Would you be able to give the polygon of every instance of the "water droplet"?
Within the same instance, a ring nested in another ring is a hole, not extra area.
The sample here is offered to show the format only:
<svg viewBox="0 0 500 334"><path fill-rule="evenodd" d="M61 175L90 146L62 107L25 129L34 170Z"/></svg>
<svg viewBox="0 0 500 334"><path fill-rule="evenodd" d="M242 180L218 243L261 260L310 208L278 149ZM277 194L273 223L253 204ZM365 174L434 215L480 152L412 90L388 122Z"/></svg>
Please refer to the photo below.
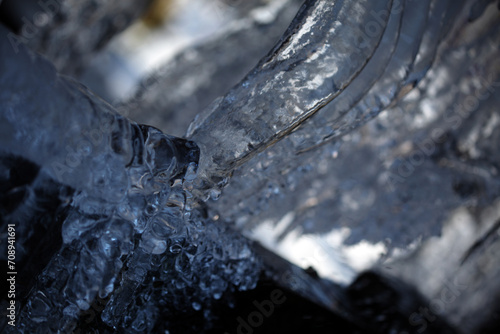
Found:
<svg viewBox="0 0 500 334"><path fill-rule="evenodd" d="M221 190L217 189L214 189L210 190L210 199L215 200L213 201L217 201L220 198L221 194Z"/></svg>
<svg viewBox="0 0 500 334"><path fill-rule="evenodd" d="M193 302L192 305L193 309L197 311L201 310L201 304L197 302Z"/></svg>
<svg viewBox="0 0 500 334"><path fill-rule="evenodd" d="M174 233L175 229L162 217L159 217L153 221L152 226L152 230L157 236L161 238L165 238Z"/></svg>
<svg viewBox="0 0 500 334"><path fill-rule="evenodd" d="M158 210L158 207L156 205L152 204L148 204L146 207L146 211L145 209L147 215L150 216L154 215Z"/></svg>
<svg viewBox="0 0 500 334"><path fill-rule="evenodd" d="M88 310L90 307L89 303L87 301L83 300L77 300L76 302L78 307L82 310Z"/></svg>
<svg viewBox="0 0 500 334"><path fill-rule="evenodd" d="M167 247L167 242L164 240L160 240L154 237L151 233L152 232L147 232L142 235L142 236L140 244L141 248L148 253L155 254L161 254L165 252Z"/></svg>
<svg viewBox="0 0 500 334"><path fill-rule="evenodd" d="M170 252L174 254L178 254L182 251L182 247L181 245L176 243L176 244L171 245L169 249Z"/></svg>

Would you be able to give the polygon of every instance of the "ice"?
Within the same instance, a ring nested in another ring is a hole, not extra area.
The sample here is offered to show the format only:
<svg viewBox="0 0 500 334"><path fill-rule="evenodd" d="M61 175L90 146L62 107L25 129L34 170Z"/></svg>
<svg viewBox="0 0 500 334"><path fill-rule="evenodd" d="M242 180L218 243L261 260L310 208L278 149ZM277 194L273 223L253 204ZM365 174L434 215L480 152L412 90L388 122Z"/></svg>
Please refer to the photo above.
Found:
<svg viewBox="0 0 500 334"><path fill-rule="evenodd" d="M166 133L178 136L183 136L193 118L217 97L224 94L252 69L255 65L273 46L286 29L302 4L301 0L241 1L235 7L246 11L238 15L248 14L247 10L256 9L250 17L245 16L235 20L229 13L214 17L218 20L228 21L227 27L212 37L201 40L193 46L185 49L168 62L147 75L140 84L135 94L117 105L119 112L140 123L153 125ZM273 22L261 24L259 12L274 15ZM190 1L187 11L191 20L195 10ZM245 48L241 47L241 40L245 40ZM213 3L214 8L223 4ZM206 34L206 28L201 33ZM148 58L147 64L152 63Z"/></svg>
<svg viewBox="0 0 500 334"><path fill-rule="evenodd" d="M231 149L227 154L207 155L217 167L202 166L215 176L212 185L231 172L232 176L228 187L224 189L219 201L209 205L225 217L230 216L245 232L271 218L276 224L290 211L297 212L296 219L281 237L294 230L299 234L328 232L334 225L338 228L348 226L356 231L345 242L355 244L367 238L374 246L389 235L394 242L391 247L405 247L422 237L439 234L440 225L417 223L431 219L435 222L441 219L439 212L446 212L463 202L448 184L455 178L449 171L432 167L433 162L426 159L422 168L416 168L411 177L391 189L394 180L386 181L387 176L395 175L404 162L394 158L398 156L395 143L405 144L404 137L417 142L433 131L433 127L442 128L440 116L453 101L454 80L462 77L465 82L470 78L462 72L474 65L473 58L458 57L466 47L445 54L451 66L436 67L435 71L458 71L454 74L433 72L422 85L418 85L436 58L438 45L447 36L446 46L460 32L463 10L467 11L466 3L454 4L448 2L430 1L419 2L407 1L398 30L398 10L390 15L387 29L376 50L360 73L332 102L316 112L274 145L275 136L270 140L274 146L259 145L255 142L263 143L270 137L258 136L267 125L246 120L245 108L253 103L251 99L245 104L234 95L252 86L253 78L249 76L224 99L219 99L194 122L191 130L206 127L209 142L203 142L202 153L213 142L219 148L218 140L226 140ZM401 105L386 112L381 120L343 139L338 138L362 125L403 98L416 84L418 88ZM427 101L423 96L426 88L432 102L432 120L427 122L425 130L417 131L418 120L425 116ZM350 203L363 204L363 194L377 194L376 198L356 210L337 199L345 197L353 193ZM229 113L236 119L233 133L229 134L231 125L221 116L220 123L226 128L217 132L218 115ZM434 183L437 188L428 195L414 193L419 184ZM485 46L497 38L491 32L492 41L474 45L480 53L493 55L494 51ZM402 212L379 212L378 208L402 207ZM295 80L294 85L306 101L310 97ZM298 59L294 71L299 79L303 77ZM284 111L294 115L295 109L290 107L275 112L281 116ZM480 62L487 67L493 63L486 55ZM240 166L236 156L248 151ZM270 121L268 127L277 131L280 126ZM381 221L392 222L382 228L376 226ZM240 144L253 136L246 149ZM338 141L322 148L317 147L335 139ZM277 71L277 78L282 81L286 74ZM421 98L423 102L421 111L416 107ZM388 172L383 164L392 164ZM364 218L359 217L363 210L367 210ZM438 186L436 180L441 180L444 185ZM280 96L273 95L274 103ZM415 223L402 224L402 220ZM242 124L251 128L243 129Z"/></svg>
<svg viewBox="0 0 500 334"><path fill-rule="evenodd" d="M498 117L491 110L499 98L491 94L482 102L483 110L472 116L470 125L454 127L444 121L449 101L465 102L479 73L465 73L476 61L494 70L499 28L492 29L474 44L480 57L464 52L465 46L441 55L440 67L424 77L436 56L441 36L433 31L447 31L458 14L449 1L405 1L405 10L382 16L370 39L364 35L374 13L391 13L395 1L326 1L306 2L282 40L241 83L211 105L192 123L188 140L167 135L156 128L131 122L79 84L58 75L46 61L25 51L15 56L4 38L1 51L1 112L2 176L13 204L4 217L19 227L19 259L24 260L43 246L36 269L21 268L22 276L38 275L33 282L22 282L23 303L19 305L19 330L27 332L71 331L86 324L81 315L103 302L96 322L101 326L134 333L167 331L179 313L199 311L210 324L212 306L219 301L230 305L232 292L254 289L263 270L277 282L286 273L292 277L283 285L343 315L335 284L329 293L297 267L273 271L264 266L259 249L234 229L236 225L249 237L253 230L269 238L269 245L300 259L312 243L326 243L336 253L329 257L313 253L325 273L331 268L331 279L351 283L357 271L365 270L393 251L440 233L443 216L459 206L491 202L498 192L496 145ZM457 137L452 149L435 143L434 151L413 165L402 182L387 183L387 175L395 175L413 159L418 146L444 124L448 135ZM366 280L377 283L370 273L359 276L348 290L355 306L364 309ZM362 125L396 102L377 121L359 130ZM265 262L283 265L282 259L267 253ZM386 313L378 311L367 317L378 322ZM427 193L413 191L428 182ZM307 233L324 234L304 242ZM458 90L442 91L455 83ZM401 100L417 83L419 88ZM39 90L25 89L35 82ZM392 294L390 303L399 301ZM19 165L26 169L16 174Z"/></svg>
<svg viewBox="0 0 500 334"><path fill-rule="evenodd" d="M38 328L61 327L77 321L78 312L88 310L96 297L105 298L111 294L111 298L103 312L103 319L109 326L130 326L137 331L149 330L160 314L148 312L134 305L123 293L128 294L130 283L134 286L134 298L145 298L150 306L156 309L161 300L152 296L172 295L179 299L169 304L167 308L173 310L183 310L186 305L196 305L195 309L208 308L212 299L220 299L226 291L236 288L245 290L255 286L260 270L259 258L253 256L244 239L223 224L218 224L203 217L198 209L192 212L186 211L186 191L183 187L183 173L189 167L180 163L184 160L192 169L198 155L196 146L186 141L165 136L155 129L143 127L141 134L146 134L142 150L135 151L143 156L131 159L144 164L132 163L129 167L130 180L124 183L130 185L125 198L113 209L101 210L101 203L82 190L73 199L71 210L63 224L62 231L64 243L61 250L54 256L60 260L48 264L38 279L39 283L37 290L30 294L28 304L21 310L20 318L26 332L36 323ZM152 276L159 278L154 288L143 285L145 278ZM52 305L51 312L39 312L40 308L48 303ZM104 186L98 194L107 198ZM67 275L52 275L63 269ZM40 295L47 296L48 302L44 302ZM126 312L122 306L122 302L128 305ZM144 174L138 178L137 174L141 169ZM137 212L130 216L122 212ZM38 313L45 314L43 318L37 317Z"/></svg>
<svg viewBox="0 0 500 334"><path fill-rule="evenodd" d="M122 31L126 28L145 11L150 1L136 2L132 0L128 0L117 3L110 1L101 1L97 4L69 0L64 1L29 1L18 7L18 15L24 19L22 22L16 22L16 29L20 34L19 39L30 46L30 48L42 54L55 64L59 72L72 76L77 76L97 52L113 35Z"/></svg>
<svg viewBox="0 0 500 334"><path fill-rule="evenodd" d="M339 137L372 119L392 103L402 97L422 79L435 57L439 43L446 34L462 7L452 6L447 2L431 1L383 2L331 4L319 3L304 10L308 16L302 21L296 20L293 38L283 37L283 42L248 75L223 98L215 100L191 125L187 135L202 145L201 176L197 187L212 192L226 183L219 182L237 167L282 138L292 143L296 152L301 153ZM331 10L340 16L335 20L328 19L329 29L324 22L318 27L325 18L321 16ZM349 47L357 50L347 58L343 37L349 35ZM376 26L370 38L366 38L368 26ZM302 46L296 51L293 47L295 39ZM263 102L267 95L272 96L272 101ZM317 23L315 31L311 30L312 21ZM271 74L268 79L265 74L271 69ZM248 128L244 131L240 124L245 124ZM442 27L440 35L434 32ZM289 145L282 145L289 150Z"/></svg>
<svg viewBox="0 0 500 334"><path fill-rule="evenodd" d="M11 67L2 60L3 79L8 82L15 69L25 66L32 69L33 77L22 78L28 80L42 80L46 89L13 101L9 92L20 88L22 81L15 85L2 85L2 98L9 100L12 116L4 112L1 117L11 128L0 137L3 146L2 165L9 166L9 155L16 157L10 164L15 167L19 159L32 159L34 163L32 174L23 175L20 181L27 182L27 191L37 191L30 183L50 177L58 181L53 187L61 189L60 199L61 225L57 235L62 235L62 242L56 244L53 254L42 259L44 267L36 279L35 286L27 295L25 304L20 304L18 330L26 332L52 332L56 329L70 331L76 326L81 312L90 310L96 299L110 299L102 312L105 324L117 328L131 328L137 332L149 331L163 313L185 310L187 306L208 310L213 300L219 300L235 289L246 290L255 287L261 270L260 259L249 249L246 240L224 223L211 221L206 215L204 206L198 203L189 190L197 172L199 149L194 142L166 135L155 128L130 122L112 110L110 106L67 78L58 76L45 60L24 51L21 57L12 57L13 51L2 36L2 59L8 59ZM13 212L8 221L17 221L19 234L32 223L22 218L23 213ZM69 111L61 115L48 96L61 96L55 102ZM27 144L23 135L34 130L40 138ZM48 127L37 119L50 119L55 123ZM19 260L22 260L23 239L19 238ZM72 197L61 192L66 185L72 189ZM163 298L165 294L174 298L165 305ZM34 206L25 199L17 205ZM40 221L30 227L39 229ZM36 109L29 101L38 101ZM49 76L37 75L44 70ZM16 182L10 174L6 179Z"/></svg>
<svg viewBox="0 0 500 334"><path fill-rule="evenodd" d="M323 134L323 118L316 118L329 110L336 110L335 99L292 133L234 171L228 186L224 188L220 200L209 204L212 208L239 223L238 228L257 240L263 241L280 254L292 255L296 244L307 244L312 237L321 239L329 234L349 230L349 236L342 243L330 242L341 248L329 260L317 265L323 268L342 265L347 272L350 268L348 257L336 259L344 251L366 241L376 249L382 240L390 238L392 242L372 260L371 265L390 257L393 252L400 254L411 252L426 238L441 235L442 220L456 208L478 200L475 194L481 193L481 200L490 203L495 199L497 167L487 167L477 160L497 161L493 150L484 148L492 143L496 132L491 132L492 141L486 140L488 122L495 123L495 116L479 116L489 114L495 98L491 95L473 110L474 120L468 118L458 125L456 116L460 113L462 102L479 87L481 92L493 91L494 80L476 86L479 77L487 78L487 73L475 70L475 64L482 64L479 68L493 68L497 52L492 46L498 42L498 32L492 23L489 31L471 45L463 44L450 51L442 53L424 80L410 95L385 111L370 123L335 141L301 150ZM449 139L439 139L440 143L456 140L460 151L471 157L481 154L464 165L459 162L464 156L445 144L439 144L430 137L437 131L445 131ZM433 114L423 126L419 121L429 109L429 103ZM342 282L352 276L324 273ZM299 253L292 262L300 266L303 261ZM290 216L295 218L284 227L280 223ZM463 52L467 48L475 49L474 53ZM463 195L461 189L469 189L468 195ZM278 193L268 190L277 187ZM425 152L423 160L416 161ZM483 118L482 126L476 122ZM477 162L485 168L478 169ZM307 263L315 262L313 256ZM477 145L486 145L477 150Z"/></svg>
<svg viewBox="0 0 500 334"><path fill-rule="evenodd" d="M259 65L221 99L217 100L197 117L188 130L188 137L200 144L202 152L200 163L201 183L198 188L214 188L234 168L290 132L341 92L358 74L375 51L383 34L386 24L371 38L366 38L362 22L370 21L372 10L377 12L391 9L391 1L341 2L320 1L311 6L304 5L289 29L269 55L261 60ZM300 49L293 49L293 44L299 42L303 44ZM358 52L348 53L354 48ZM315 29L311 29L313 21Z"/></svg>

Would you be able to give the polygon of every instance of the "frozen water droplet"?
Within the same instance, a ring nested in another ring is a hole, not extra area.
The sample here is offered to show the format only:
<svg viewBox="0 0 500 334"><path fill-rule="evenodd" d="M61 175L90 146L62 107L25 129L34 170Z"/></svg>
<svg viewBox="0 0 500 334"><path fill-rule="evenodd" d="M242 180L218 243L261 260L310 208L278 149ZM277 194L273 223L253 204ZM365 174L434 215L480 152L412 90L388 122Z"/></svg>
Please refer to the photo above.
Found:
<svg viewBox="0 0 500 334"><path fill-rule="evenodd" d="M197 231L201 232L205 230L205 226L204 222L201 221L201 220L197 220L193 222L193 225Z"/></svg>
<svg viewBox="0 0 500 334"><path fill-rule="evenodd" d="M250 257L251 253L250 249L245 245L244 245L239 254L239 259L242 259Z"/></svg>
<svg viewBox="0 0 500 334"><path fill-rule="evenodd" d="M72 304L64 308L63 313L66 317L67 316L74 318L77 317L77 316L80 312L80 310L76 305Z"/></svg>
<svg viewBox="0 0 500 334"><path fill-rule="evenodd" d="M193 309L197 311L201 310L201 304L197 302L193 302L192 305Z"/></svg>
<svg viewBox="0 0 500 334"><path fill-rule="evenodd" d="M136 319L133 321L132 326L133 329L140 332L144 332L146 330L147 326L147 317L145 313L145 311L138 311L138 313Z"/></svg>
<svg viewBox="0 0 500 334"><path fill-rule="evenodd" d="M146 219L139 218L134 221L134 228L137 233L143 233L147 225L147 223Z"/></svg>
<svg viewBox="0 0 500 334"><path fill-rule="evenodd" d="M178 254L182 251L182 247L181 245L176 243L176 244L171 245L169 249L170 252L174 254Z"/></svg>
<svg viewBox="0 0 500 334"><path fill-rule="evenodd" d="M109 294L113 292L115 280L114 278L110 280L110 281L104 288L99 291L99 297L102 299L106 298Z"/></svg>
<svg viewBox="0 0 500 334"><path fill-rule="evenodd" d="M159 217L153 221L152 224L152 230L156 236L160 237L161 238L165 238L169 236L175 232L175 229L169 224L168 224L167 220L162 217Z"/></svg>
<svg viewBox="0 0 500 334"><path fill-rule="evenodd" d="M81 299L76 301L78 307L82 310L88 310L90 307L89 303L87 301L83 300L82 301Z"/></svg>
<svg viewBox="0 0 500 334"><path fill-rule="evenodd" d="M184 253L183 253L179 255L178 255L175 262L175 267L176 271L182 274L184 274L184 278L186 278L185 274L186 275L188 275L190 271L190 266L191 264L188 256Z"/></svg>
<svg viewBox="0 0 500 334"><path fill-rule="evenodd" d="M146 146L146 160L152 171L154 171L155 176L163 180L168 180L177 173L177 151L169 137L155 128L143 126L147 133Z"/></svg>
<svg viewBox="0 0 500 334"><path fill-rule="evenodd" d="M50 311L50 307L49 307L47 298L43 292L38 292L34 298L29 302L30 308L30 315L32 320L36 322L40 322L45 321L47 316Z"/></svg>
<svg viewBox="0 0 500 334"><path fill-rule="evenodd" d="M180 280L175 280L175 287L179 290L184 289L186 287L186 283L184 281Z"/></svg>
<svg viewBox="0 0 500 334"><path fill-rule="evenodd" d="M167 206L172 207L172 206L176 206L182 209L184 208L186 202L186 198L184 193L180 191L173 191L170 195L168 199Z"/></svg>
<svg viewBox="0 0 500 334"><path fill-rule="evenodd" d="M196 178L197 174L197 167L198 167L197 163L193 162L192 162L189 164L184 176L184 182L191 182Z"/></svg>
<svg viewBox="0 0 500 334"><path fill-rule="evenodd" d="M219 199L221 195L221 190L219 189L213 189L211 190L210 191L210 199L214 200L215 201Z"/></svg>
<svg viewBox="0 0 500 334"><path fill-rule="evenodd" d="M145 252L153 254L161 254L165 252L167 248L167 244L166 240L162 240L155 238L151 232L146 232L142 235L140 245Z"/></svg>
<svg viewBox="0 0 500 334"><path fill-rule="evenodd" d="M148 204L145 211L148 216L152 216L153 215L158 211L158 207L154 204Z"/></svg>

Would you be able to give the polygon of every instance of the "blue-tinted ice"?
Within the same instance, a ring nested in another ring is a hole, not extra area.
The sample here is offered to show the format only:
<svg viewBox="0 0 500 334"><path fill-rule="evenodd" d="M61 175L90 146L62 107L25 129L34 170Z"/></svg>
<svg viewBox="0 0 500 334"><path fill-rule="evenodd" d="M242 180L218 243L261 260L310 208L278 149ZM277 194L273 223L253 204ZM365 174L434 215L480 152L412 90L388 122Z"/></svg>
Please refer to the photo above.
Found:
<svg viewBox="0 0 500 334"><path fill-rule="evenodd" d="M172 137L152 127L134 123L116 113L113 108L71 79L58 76L48 62L25 51L17 53L4 37L1 46L0 135L2 166L9 181L13 178L16 158L34 164L25 188L27 194L14 210L5 214L5 220L18 222L21 232L47 225L47 221L25 221L23 214L29 215L40 189L48 191L59 201L62 227L54 241L58 247L35 281L19 311L19 329L27 332L70 331L76 326L80 313L93 308L97 300L105 300L105 307L99 311L105 325L134 333L151 332L161 319L166 318L175 310L190 308L202 312L210 320L210 305L216 300L230 298L231 291L252 289L264 267L247 240L221 220L212 220L200 198L219 198L222 187L237 167L247 168L249 173L240 177L239 182L253 191L252 196L242 199L243 207L231 204L225 213L236 220L239 212L251 216L246 210L265 210L271 196L279 195L281 185L271 182L283 181L291 192L313 163L336 153L328 147L304 161L300 155L360 126L399 99L422 79L434 60L438 45L454 21L462 5L449 1L319 1L307 1L280 42L243 81L201 114L191 127L188 140ZM21 235L19 244L32 251L30 242ZM20 246L19 256L26 258L31 254ZM358 191L358 204L369 200ZM15 186L6 190L12 195L19 190ZM374 21L374 30L365 30ZM252 172L257 175L247 183Z"/></svg>
<svg viewBox="0 0 500 334"><path fill-rule="evenodd" d="M56 74L54 68L41 58L22 49L17 56L2 31L1 68L3 85L1 92L2 112L0 116L3 130L1 136L3 169L13 177L15 170L9 160L24 159L34 162L34 181L30 178L26 186L28 192L36 192L38 180L51 179L57 182L48 189L68 189L54 195L60 202L59 215L65 216L61 230L54 232L62 235L62 243L37 278L24 303L19 299L18 327L6 329L33 333L68 332L75 326L81 312L88 310L97 299L110 299L102 313L102 320L111 327L126 328L133 332L149 332L164 312L194 308L209 312L211 302L224 298L234 289L246 290L255 287L261 268L260 259L253 254L247 241L224 224L207 218L204 207L193 199L191 192L199 157L199 148L194 142L166 135L153 127L134 124L113 111L111 107L78 84ZM17 259L20 263L37 251L36 241L25 242L30 253L23 254L23 234L55 222L31 221L29 197L4 217L5 221L17 224L19 254ZM38 90L28 89L33 82L42 84ZM30 73L22 77L17 76L21 71ZM55 245L61 237L53 235ZM7 190L12 197L16 188ZM20 270L19 275L31 274Z"/></svg>

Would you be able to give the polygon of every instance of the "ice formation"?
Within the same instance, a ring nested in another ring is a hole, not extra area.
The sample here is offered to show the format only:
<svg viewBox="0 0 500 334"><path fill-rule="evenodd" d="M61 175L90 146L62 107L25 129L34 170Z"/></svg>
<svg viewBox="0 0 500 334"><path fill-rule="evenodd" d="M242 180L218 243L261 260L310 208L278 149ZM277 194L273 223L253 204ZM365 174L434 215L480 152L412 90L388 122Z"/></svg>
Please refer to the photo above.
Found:
<svg viewBox="0 0 500 334"><path fill-rule="evenodd" d="M55 332L62 329L71 330L82 311L88 310L96 298L109 299L102 313L104 323L116 329L127 328L131 332L150 332L165 312L182 311L188 307L209 312L211 301L223 298L227 291L237 289L245 290L255 287L260 271L260 262L252 253L247 241L223 224L209 220L190 198L190 184L195 175L199 151L194 143L165 135L155 128L131 124L131 159L124 175L116 175L110 161L94 161L99 171L110 174L92 174L97 185L101 185L99 196L109 201L103 201L82 190L76 191L71 199L69 213L62 226L63 245L37 278L36 289L32 290L25 305L21 311L18 330L29 332ZM114 187L109 185L110 180L118 183L125 189L118 197ZM118 151L123 147L113 146L109 148Z"/></svg>
<svg viewBox="0 0 500 334"><path fill-rule="evenodd" d="M28 296L19 307L18 327L6 330L39 333L72 331L94 325L134 333L166 331L180 312L202 312L209 323L211 305L220 299L229 304L232 291L250 289L255 286L264 266L247 240L222 221L212 219L199 199L218 198L232 173L238 167L233 199L220 205L224 214L239 223L238 218L256 217L280 196L283 188L292 193L309 180L304 175L320 161L320 177L339 147L327 145L304 158L305 153L365 123L413 88L424 76L434 59L439 43L449 30L463 4L450 1L317 1L306 2L281 41L240 84L205 110L191 126L187 140L166 135L153 127L136 124L117 114L113 108L70 79L58 76L48 62L16 45L22 52L13 50L11 42L2 35L1 54L1 162L3 187L10 206L2 208L2 220L16 223L19 230L19 262L30 263L20 270L25 278L40 273L36 278L22 282L19 289ZM375 203L374 196L346 180L339 188L341 208L359 212ZM295 209L293 201L282 201L284 217ZM311 196L308 208L320 208L318 197ZM81 316L93 310L99 315L89 322ZM333 219L322 211L314 217L326 221ZM312 192L325 186L317 182L306 189ZM295 217L306 219L292 213L286 225L293 226ZM324 304L333 304L334 298L323 294ZM376 169L363 168L363 174L378 174ZM307 294L309 286L303 284L300 288ZM325 198L335 198L336 193L332 191Z"/></svg>
<svg viewBox="0 0 500 334"><path fill-rule="evenodd" d="M208 219L204 207L191 194L199 157L199 147L191 141L166 135L155 128L130 122L113 111L111 107L71 80L55 74L55 70L44 60L22 49L21 56L13 57L14 51L3 37L2 52L2 77L8 85L2 85L2 101L8 110L1 114L2 122L10 129L2 134L2 169L6 174L5 187L6 195L12 197L11 207L2 215L5 222L16 223L18 234L18 262L23 263L46 243L60 244L60 248L44 254L40 259L43 270L33 282L33 286L20 306L17 327L6 326L7 331L32 333L69 332L76 328L82 312L88 311L97 300L107 300L101 320L110 327L140 333L152 331L155 326L168 328L168 321L156 321L167 313L193 309L204 313L208 321L211 302L229 296L234 289L244 290L254 288L261 271L261 260L253 253L247 240L230 229L225 223ZM53 210L58 215L47 220L37 214L44 208L36 201L52 199L56 204ZM16 68L32 68L32 75L17 80ZM30 237L40 228L54 234L35 241ZM39 91L21 89L30 80L43 83ZM31 166L25 158L34 162L31 173L15 171L21 166ZM19 270L20 276L29 277L30 272ZM57 221L63 225L57 230ZM54 100L46 97L59 96Z"/></svg>

